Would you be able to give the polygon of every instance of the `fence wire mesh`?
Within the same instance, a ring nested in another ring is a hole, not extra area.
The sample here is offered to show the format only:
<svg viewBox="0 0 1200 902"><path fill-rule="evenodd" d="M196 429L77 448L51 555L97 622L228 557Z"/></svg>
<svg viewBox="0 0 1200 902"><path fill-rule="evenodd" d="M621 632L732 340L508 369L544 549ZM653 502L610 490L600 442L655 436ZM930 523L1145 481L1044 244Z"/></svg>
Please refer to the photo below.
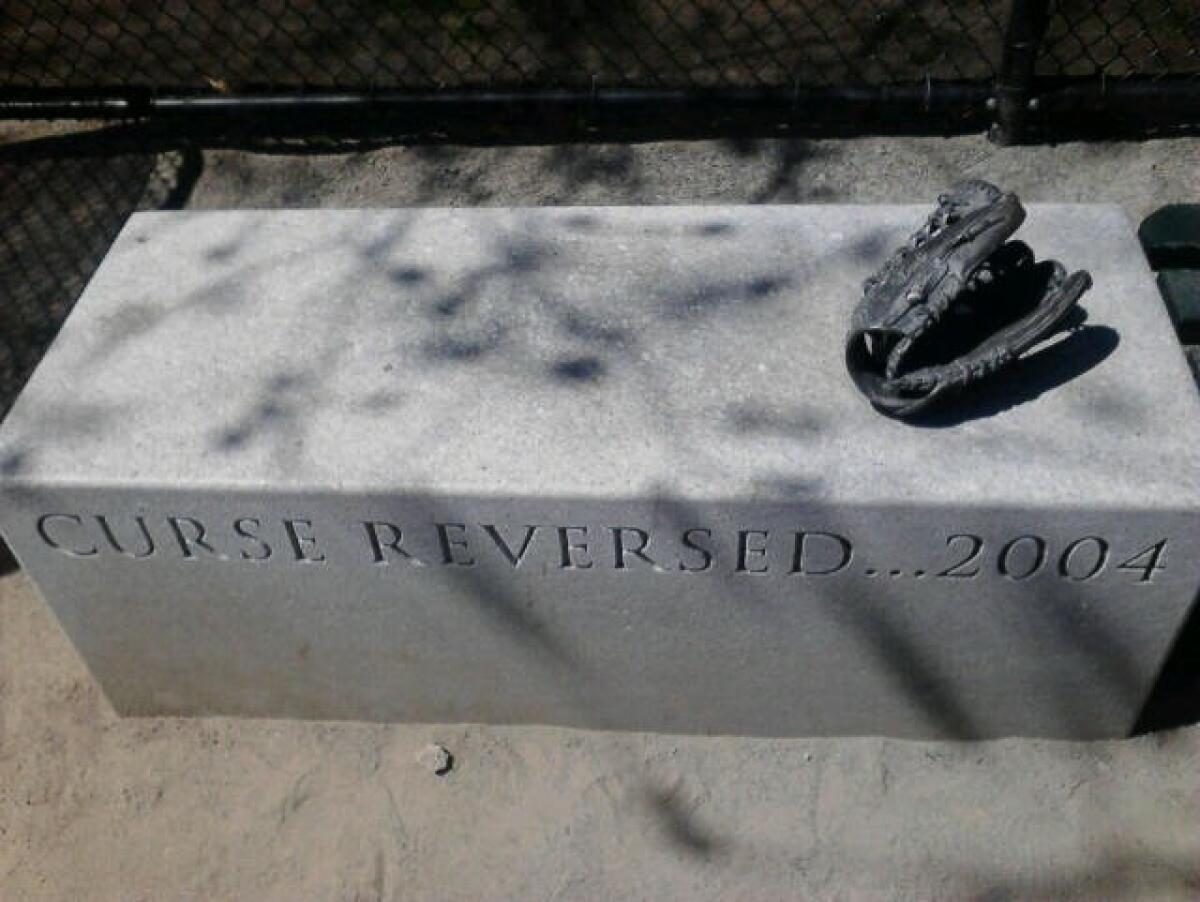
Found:
<svg viewBox="0 0 1200 902"><path fill-rule="evenodd" d="M1170 75L1200 76L1200 3L1190 0L1062 0L1052 6L1037 69L1038 74L1076 77L1101 76L1119 78L1134 76L1158 77Z"/></svg>
<svg viewBox="0 0 1200 902"><path fill-rule="evenodd" d="M463 88L580 88L597 84L622 87L876 84L932 78L984 79L994 75L999 60L1005 0L883 0L871 3L821 0L282 0L8 0L0 12L0 84L31 87L135 86L220 92L345 87L416 89Z"/></svg>
<svg viewBox="0 0 1200 902"><path fill-rule="evenodd" d="M997 75L1009 0L879 0L871 3L831 0L332 0L10 0L0 7L0 86L35 88L136 87L223 93L249 90L535 88L616 87L885 84L923 79L987 79ZM1061 0L1053 4L1038 67L1039 74L1079 76L1200 74L1200 1L1184 0Z"/></svg>

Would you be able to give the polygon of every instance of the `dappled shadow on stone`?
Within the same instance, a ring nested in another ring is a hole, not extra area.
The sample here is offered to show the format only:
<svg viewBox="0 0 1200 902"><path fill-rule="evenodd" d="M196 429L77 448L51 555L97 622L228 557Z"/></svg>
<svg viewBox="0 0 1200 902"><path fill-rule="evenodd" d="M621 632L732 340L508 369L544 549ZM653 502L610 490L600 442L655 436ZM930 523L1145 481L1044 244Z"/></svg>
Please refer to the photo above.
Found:
<svg viewBox="0 0 1200 902"><path fill-rule="evenodd" d="M580 692L588 681L594 678L586 658L586 647L574 637L557 630L547 616L534 609L528 591L488 573L473 563L468 565L446 567L447 582L457 590L455 597L469 601L482 619L533 658L541 666L556 672L563 681L563 691L569 694ZM456 515L452 508L444 507L438 501L416 501L411 506L424 514L430 522L452 522ZM444 549L448 557L452 554L447 545ZM581 694L578 704L583 707ZM517 557L522 553L518 545Z"/></svg>
<svg viewBox="0 0 1200 902"><path fill-rule="evenodd" d="M456 363L469 362L482 358L498 348L501 344L506 330L502 328L492 328L476 335L443 336L426 342L424 346L425 355L430 361Z"/></svg>
<svg viewBox="0 0 1200 902"><path fill-rule="evenodd" d="M981 723L981 712L974 710L962 696L965 687L939 672L938 659L945 659L945 654L935 655L932 648L921 648L928 640L909 618L897 618L894 612L904 607L904 600L890 590L886 582L869 587L864 585L842 588L836 598L831 592L823 598L823 612L838 624L846 639L857 648L853 655L845 655L845 660L862 659L875 662L898 687L898 694L911 702L941 739L974 739L987 732ZM882 725L875 732L886 735L889 731Z"/></svg>
<svg viewBox="0 0 1200 902"><path fill-rule="evenodd" d="M830 426L828 417L815 409L803 409L780 411L752 402L743 402L732 406L725 411L724 419L729 430L737 434L776 436L783 438L802 439L813 437Z"/></svg>
<svg viewBox="0 0 1200 902"><path fill-rule="evenodd" d="M265 434L294 432L299 428L297 422L299 412L304 400L301 381L298 375L284 372L276 374L267 380L258 393L254 402L241 416L212 438L212 445L216 451L233 452L243 449Z"/></svg>
<svg viewBox="0 0 1200 902"><path fill-rule="evenodd" d="M599 381L603 377L606 368L604 363L599 358L592 356L581 356L560 360L551 366L551 373L556 377L564 381L574 383L586 383Z"/></svg>
<svg viewBox="0 0 1200 902"><path fill-rule="evenodd" d="M742 281L731 281L715 280L697 284L665 305L664 315L669 318L682 320L707 316L727 308L743 305L757 305L776 298L792 284L792 278L786 274L766 274Z"/></svg>

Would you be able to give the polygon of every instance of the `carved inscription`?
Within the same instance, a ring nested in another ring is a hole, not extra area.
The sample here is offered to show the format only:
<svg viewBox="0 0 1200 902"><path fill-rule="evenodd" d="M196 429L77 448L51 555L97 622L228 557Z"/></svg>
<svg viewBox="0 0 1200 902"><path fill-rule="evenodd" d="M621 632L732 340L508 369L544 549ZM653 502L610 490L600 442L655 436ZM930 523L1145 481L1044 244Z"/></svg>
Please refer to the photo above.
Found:
<svg viewBox="0 0 1200 902"><path fill-rule="evenodd" d="M43 545L69 558L94 559L115 555L134 560L222 561L251 565L278 564L319 567L335 561L378 567L535 568L542 572L605 570L689 575L724 572L749 578L777 575L959 581L992 578L1015 582L1048 578L1083 584L1103 577L1148 585L1167 567L1169 539L1157 538L1129 544L1093 534L1062 541L1031 533L996 540L968 532L948 532L939 540L931 535L931 551L924 560L877 560L869 537L816 528L715 528L701 525L654 529L634 524L469 523L460 521L402 522L375 519L320 523L309 517L240 516L219 520L180 515L159 517L51 511L36 518L33 528Z"/></svg>

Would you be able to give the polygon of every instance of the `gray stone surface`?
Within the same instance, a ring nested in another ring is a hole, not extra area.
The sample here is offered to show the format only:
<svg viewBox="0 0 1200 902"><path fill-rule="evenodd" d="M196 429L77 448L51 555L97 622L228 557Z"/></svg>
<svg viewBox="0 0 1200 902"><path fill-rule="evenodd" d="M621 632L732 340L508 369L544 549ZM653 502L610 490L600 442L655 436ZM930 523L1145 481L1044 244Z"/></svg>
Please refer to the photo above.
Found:
<svg viewBox="0 0 1200 902"><path fill-rule="evenodd" d="M1110 207L1034 207L1021 234L1040 253L1094 273L1086 325L1020 367L1010 389L923 429L881 419L858 398L841 368L841 337L861 279L922 215L916 207L599 209L138 215L130 222L1 432L5 534L120 711L520 722L703 732L1105 736L1127 731L1199 582L1200 406L1127 219ZM156 551L136 561L113 550L97 514L131 552L141 515ZM401 526L403 554L372 545L363 520ZM853 554L834 574L795 573L796 531L811 532L801 570L842 565L844 536ZM1143 551L1166 538L1159 571L1145 572ZM36 522L48 512L47 535L77 558L38 539ZM1085 578L1105 546L1104 568Z"/></svg>

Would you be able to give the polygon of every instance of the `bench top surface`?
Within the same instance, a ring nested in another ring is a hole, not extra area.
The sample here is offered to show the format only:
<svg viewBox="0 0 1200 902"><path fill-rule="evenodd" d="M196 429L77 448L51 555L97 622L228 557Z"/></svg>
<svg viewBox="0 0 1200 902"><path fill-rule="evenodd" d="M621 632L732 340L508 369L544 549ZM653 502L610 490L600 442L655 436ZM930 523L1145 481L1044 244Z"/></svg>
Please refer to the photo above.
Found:
<svg viewBox="0 0 1200 902"><path fill-rule="evenodd" d="M1033 206L1019 235L1038 255L1093 274L1085 325L1032 356L936 428L891 421L874 412L854 390L843 365L843 338L863 280L923 219L926 206L652 207L144 213L131 217L0 431L0 479L11 486L41 483L280 490L406 491L490 496L624 497L658 491L675 497L1157 507L1200 509L1200 403L1131 224L1115 206Z"/></svg>

